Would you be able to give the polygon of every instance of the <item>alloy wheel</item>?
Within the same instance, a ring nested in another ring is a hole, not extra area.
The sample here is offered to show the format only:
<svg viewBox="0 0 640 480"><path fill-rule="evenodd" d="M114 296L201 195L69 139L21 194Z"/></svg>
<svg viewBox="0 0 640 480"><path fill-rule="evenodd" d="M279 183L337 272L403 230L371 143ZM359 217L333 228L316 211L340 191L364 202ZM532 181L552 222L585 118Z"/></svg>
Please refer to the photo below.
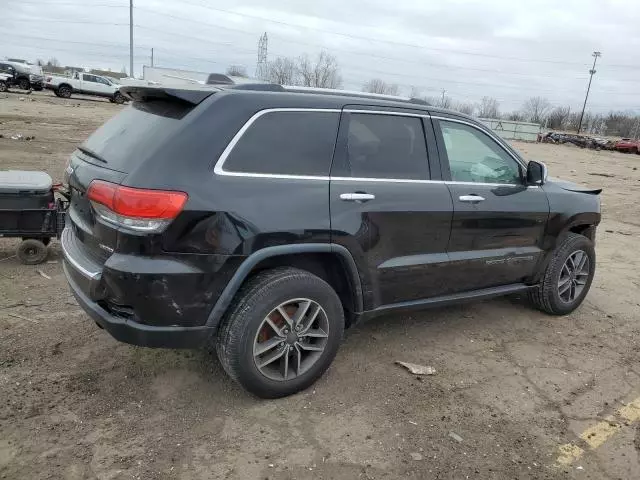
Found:
<svg viewBox="0 0 640 480"><path fill-rule="evenodd" d="M583 250L577 250L570 254L567 258L561 270L558 282L558 293L561 300L566 303L571 303L579 297L584 289L588 281L590 273L590 261L588 256Z"/></svg>
<svg viewBox="0 0 640 480"><path fill-rule="evenodd" d="M255 337L253 347L253 355L255 364L260 373L271 380L284 381L296 378L308 371L320 358L327 344L329 333L329 322L325 310L315 301L304 298L299 298L286 301L275 308L263 319Z"/></svg>

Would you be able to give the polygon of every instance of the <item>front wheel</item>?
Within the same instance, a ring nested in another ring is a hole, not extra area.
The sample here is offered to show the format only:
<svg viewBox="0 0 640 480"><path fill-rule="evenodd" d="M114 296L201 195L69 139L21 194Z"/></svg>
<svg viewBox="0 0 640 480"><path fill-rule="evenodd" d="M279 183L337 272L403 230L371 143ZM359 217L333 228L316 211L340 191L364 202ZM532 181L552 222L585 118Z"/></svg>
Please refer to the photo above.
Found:
<svg viewBox="0 0 640 480"><path fill-rule="evenodd" d="M588 293L594 276L596 256L592 241L584 236L570 232L565 239L556 250L544 273L541 283L529 292L530 299L534 306L547 313L554 315L565 315L570 313L580 305Z"/></svg>
<svg viewBox="0 0 640 480"><path fill-rule="evenodd" d="M19 80L19 88L23 90L29 90L30 88L30 82L28 79L24 78L23 78Z"/></svg>
<svg viewBox="0 0 640 480"><path fill-rule="evenodd" d="M115 102L117 104L123 104L126 100L124 96L119 92L116 92L113 97L113 102Z"/></svg>
<svg viewBox="0 0 640 480"><path fill-rule="evenodd" d="M277 398L293 394L310 386L325 372L335 357L341 341L344 329L344 315L341 303L335 291L323 280L307 271L291 268L278 268L260 273L250 280L241 290L223 322L216 340L216 350L221 363L228 375L253 394L263 398Z"/></svg>
<svg viewBox="0 0 640 480"><path fill-rule="evenodd" d="M6 92L8 90L8 86L6 82L2 81L0 81L0 92Z"/></svg>

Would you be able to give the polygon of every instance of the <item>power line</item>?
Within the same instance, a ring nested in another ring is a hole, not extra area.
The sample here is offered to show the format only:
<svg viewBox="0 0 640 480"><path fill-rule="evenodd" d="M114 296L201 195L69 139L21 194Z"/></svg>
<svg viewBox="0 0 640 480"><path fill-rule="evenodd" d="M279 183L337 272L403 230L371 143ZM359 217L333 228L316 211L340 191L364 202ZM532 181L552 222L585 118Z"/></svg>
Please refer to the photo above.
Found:
<svg viewBox="0 0 640 480"><path fill-rule="evenodd" d="M357 35L310 26L281 21L257 15L237 12L198 3L182 0L185 4L229 15L232 15L264 21L304 30L311 30L369 42L375 42L433 51L490 58L511 60L524 62L528 62L586 66L584 63L561 60L538 59L497 55L490 54L479 52L442 48L408 43ZM62 1L64 2L35 2L26 0L18 2L21 4L26 3L40 5L74 5L88 7L115 7L125 8L127 5L103 4L87 5L83 3ZM151 13L197 22L197 21L176 16L166 13L140 7L134 7L137 9L145 10ZM611 64L606 67L619 68L640 69L640 65L631 65ZM362 25L372 28L377 28L372 25ZM78 23L88 23L86 22L75 22ZM224 28L221 25L217 28Z"/></svg>
<svg viewBox="0 0 640 480"><path fill-rule="evenodd" d="M490 82L478 82L450 79L452 78L426 77L422 75L396 72L385 70L379 70L353 65L343 66L343 71L352 71L360 73L367 72L374 75L379 75L385 77L394 77L411 80L414 84L426 81L442 84L453 84L478 86L487 89L503 88L510 89L521 90L522 86L518 85ZM140 25L135 25L136 28L152 31L164 35L177 36L197 40L198 42L210 44L218 46L223 45L227 51L245 52L254 56L256 50L245 49L238 47L232 47L211 40L193 36ZM564 91L573 93L576 90L570 89L552 89L536 88L535 91L541 93L556 93ZM218 63L207 58L190 56L187 58L200 60L212 63ZM39 39L46 41L62 41L62 40L39 37ZM604 93L611 93L611 91L599 89ZM615 90L613 93L619 92L619 90Z"/></svg>

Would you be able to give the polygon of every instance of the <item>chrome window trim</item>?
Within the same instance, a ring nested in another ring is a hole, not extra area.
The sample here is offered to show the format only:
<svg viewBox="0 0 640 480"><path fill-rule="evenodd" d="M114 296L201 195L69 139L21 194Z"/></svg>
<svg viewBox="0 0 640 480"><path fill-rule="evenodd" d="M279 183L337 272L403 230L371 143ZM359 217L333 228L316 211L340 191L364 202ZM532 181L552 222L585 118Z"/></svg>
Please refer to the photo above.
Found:
<svg viewBox="0 0 640 480"><path fill-rule="evenodd" d="M526 170L527 166L523 161L512 153L505 145L503 139L496 135L489 129L485 130L481 128L477 125L473 123L466 121L458 119L446 117L438 116L431 116L432 119L447 121L463 124L471 127L483 133L491 138L513 159L521 166Z"/></svg>
<svg viewBox="0 0 640 480"><path fill-rule="evenodd" d="M251 117L240 129L234 136L220 156L214 167L214 172L216 175L239 176L248 176L260 178L276 178L299 179L323 179L329 177L317 176L294 175L278 174L254 173L246 172L235 172L224 170L224 164L233 149L249 128L261 117L270 113L283 112L309 112L332 113L341 113L340 109L303 108L302 108L272 108L260 110Z"/></svg>
<svg viewBox="0 0 640 480"><path fill-rule="evenodd" d="M402 116L449 121L464 124L474 128L479 131L488 135L495 141L519 164L526 168L509 150L505 148L501 140L495 135L482 129L470 122L447 117L431 116L427 112L423 114L409 113L390 110L334 109L312 108L301 108L293 107L289 108L273 108L265 109L255 113L240 129L234 136L220 156L214 167L215 175L251 178L264 178L288 180L333 181L405 183L426 184L437 184L481 186L510 187L524 186L520 184L466 182L443 180L424 180L385 178L319 176L238 172L224 170L224 164L236 144L255 121L266 114L278 112L310 112L333 113L351 113ZM527 186L527 188L540 188L537 186Z"/></svg>

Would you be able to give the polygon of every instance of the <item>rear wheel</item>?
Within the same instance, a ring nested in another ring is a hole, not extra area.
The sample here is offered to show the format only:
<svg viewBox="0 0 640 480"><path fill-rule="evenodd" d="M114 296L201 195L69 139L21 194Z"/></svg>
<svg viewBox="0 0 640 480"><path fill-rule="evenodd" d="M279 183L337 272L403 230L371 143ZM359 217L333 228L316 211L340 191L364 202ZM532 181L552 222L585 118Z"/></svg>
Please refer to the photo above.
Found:
<svg viewBox="0 0 640 480"><path fill-rule="evenodd" d="M20 243L17 251L17 255L20 261L24 264L31 265L40 264L46 260L48 253L47 246L42 241L34 239L27 239Z"/></svg>
<svg viewBox="0 0 640 480"><path fill-rule="evenodd" d="M59 97L66 98L70 98L72 92L70 87L66 85L63 85L58 88L56 93Z"/></svg>
<svg viewBox="0 0 640 480"><path fill-rule="evenodd" d="M536 308L553 315L564 315L570 313L580 305L589 291L595 272L595 252L592 241L580 234L570 233L557 249L546 269L540 284L530 292L530 299Z"/></svg>
<svg viewBox="0 0 640 480"><path fill-rule="evenodd" d="M6 92L8 89L7 83L4 81L0 81L0 92Z"/></svg>
<svg viewBox="0 0 640 480"><path fill-rule="evenodd" d="M336 292L325 281L306 271L290 268L278 268L258 274L242 288L221 327L216 340L216 351L226 373L250 392L262 398L277 398L295 393L312 385L327 369L336 355L344 330L344 316L342 306Z"/></svg>

